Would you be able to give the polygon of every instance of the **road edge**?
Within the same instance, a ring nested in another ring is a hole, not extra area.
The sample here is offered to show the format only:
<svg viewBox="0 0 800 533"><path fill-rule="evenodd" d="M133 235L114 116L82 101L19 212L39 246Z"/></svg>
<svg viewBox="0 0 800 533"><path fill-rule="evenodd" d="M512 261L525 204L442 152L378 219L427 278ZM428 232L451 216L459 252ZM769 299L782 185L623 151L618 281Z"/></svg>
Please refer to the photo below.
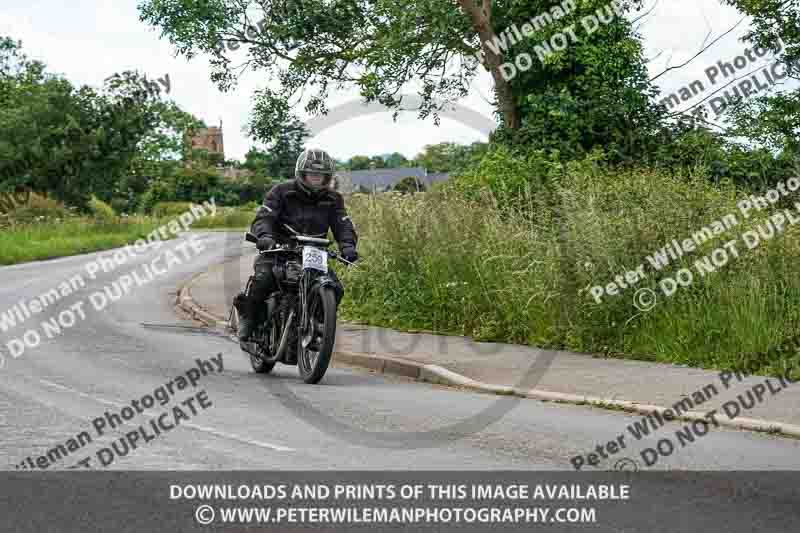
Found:
<svg viewBox="0 0 800 533"><path fill-rule="evenodd" d="M549 402L582 405L645 415L657 413L663 417L667 410L677 420L710 422L709 412L687 411L679 416L674 416L673 410L667 407L638 402L547 391L539 389L521 389L508 386L485 383L454 372L438 365L424 364L402 358L392 357L341 350L336 350L333 356L334 360L380 373L408 378L424 382L491 394L512 396ZM208 327L226 330L230 327L228 321L209 312L194 300L191 294L191 286L199 279L207 275L216 267L193 276L178 286L175 305ZM727 419L714 417L714 423L729 428L759 432L788 437L800 438L800 426L782 422L748 418Z"/></svg>

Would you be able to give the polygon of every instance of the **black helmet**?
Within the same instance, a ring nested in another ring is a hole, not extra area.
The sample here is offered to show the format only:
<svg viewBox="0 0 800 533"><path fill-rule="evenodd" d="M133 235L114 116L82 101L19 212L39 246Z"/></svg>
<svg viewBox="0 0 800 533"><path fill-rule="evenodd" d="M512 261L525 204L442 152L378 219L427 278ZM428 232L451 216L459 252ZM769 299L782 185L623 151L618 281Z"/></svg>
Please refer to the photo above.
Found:
<svg viewBox="0 0 800 533"><path fill-rule="evenodd" d="M295 176L297 184L304 190L311 194L317 193L328 188L335 172L335 163L328 153L320 149L312 149L305 149L300 155L297 160L295 168ZM308 172L316 174L322 174L325 178L321 184L312 184L305 178Z"/></svg>

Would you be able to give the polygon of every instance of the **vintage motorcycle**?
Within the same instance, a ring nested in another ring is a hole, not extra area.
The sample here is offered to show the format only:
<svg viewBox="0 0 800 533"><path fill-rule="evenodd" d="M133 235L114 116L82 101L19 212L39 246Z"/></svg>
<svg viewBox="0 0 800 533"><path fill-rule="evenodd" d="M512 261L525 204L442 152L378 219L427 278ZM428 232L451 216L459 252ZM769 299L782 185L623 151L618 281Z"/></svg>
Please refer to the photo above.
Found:
<svg viewBox="0 0 800 533"><path fill-rule="evenodd" d="M278 362L289 365L297 365L301 377L305 383L316 384L322 379L329 365L334 347L336 331L337 297L337 283L328 273L328 259L332 258L349 265L353 264L328 248L333 242L324 238L302 235L286 225L291 234L289 245L281 245L259 253L277 255L274 270L279 289L268 297L264 303L264 308L267 312L268 322L262 320L251 338L253 342L240 342L241 348L249 354L252 368L259 373L269 373ZM234 301L231 311L230 326L234 331L238 330L238 307ZM256 236L248 232L245 237L248 242L257 243ZM254 280L251 276L247 289Z"/></svg>

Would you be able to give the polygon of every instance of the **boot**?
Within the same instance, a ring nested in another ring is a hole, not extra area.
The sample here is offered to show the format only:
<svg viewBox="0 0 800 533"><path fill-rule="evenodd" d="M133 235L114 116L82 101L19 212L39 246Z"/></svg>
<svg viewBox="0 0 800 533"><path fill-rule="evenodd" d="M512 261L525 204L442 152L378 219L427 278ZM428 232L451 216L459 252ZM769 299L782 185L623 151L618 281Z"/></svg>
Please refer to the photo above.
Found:
<svg viewBox="0 0 800 533"><path fill-rule="evenodd" d="M247 341L252 334L257 324L257 321L255 317L249 315L245 315L240 313L239 318L239 322L238 335L241 342Z"/></svg>

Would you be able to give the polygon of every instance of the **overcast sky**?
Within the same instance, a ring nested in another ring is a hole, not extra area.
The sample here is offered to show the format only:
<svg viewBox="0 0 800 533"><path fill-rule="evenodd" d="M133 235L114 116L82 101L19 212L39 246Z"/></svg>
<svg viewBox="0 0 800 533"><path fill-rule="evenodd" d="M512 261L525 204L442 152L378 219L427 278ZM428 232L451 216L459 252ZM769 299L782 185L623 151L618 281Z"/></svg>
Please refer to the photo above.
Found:
<svg viewBox="0 0 800 533"><path fill-rule="evenodd" d="M256 73L248 73L233 92L220 93L209 79L208 57L198 57L189 62L175 55L169 43L139 20L136 0L4 0L0 12L0 34L21 40L27 54L46 63L50 71L61 73L74 83L100 86L109 75L124 70L138 70L153 79L169 74L171 83L170 97L183 108L212 125L223 122L227 158L240 158L253 143L243 131L248 118L253 91L263 82ZM419 121L413 113L403 113L395 123L389 112L357 117L338 124L310 140L309 144L327 148L336 158L345 159L357 154L371 155L398 151L411 158L426 144L448 141L464 143L486 139L480 131L459 123L459 119L444 119L437 128L431 120ZM709 32L716 36L729 29L741 16L732 8L720 5L719 0L662 0L647 4L646 10L656 4L655 10L645 19L641 28L653 76L670 65L679 65L697 52ZM738 40L749 28L746 20L740 27L686 67L664 76L657 81L664 93L671 93L695 80L701 80L708 87L708 76L703 72L719 60L733 61L747 46ZM460 104L492 120L492 108L488 101L491 90L491 78L485 73L474 83L472 94ZM329 107L352 102L355 93L342 93L330 101ZM757 63L748 65L735 75L744 74L770 59L768 54ZM686 106L701 100L703 95L686 102Z"/></svg>

